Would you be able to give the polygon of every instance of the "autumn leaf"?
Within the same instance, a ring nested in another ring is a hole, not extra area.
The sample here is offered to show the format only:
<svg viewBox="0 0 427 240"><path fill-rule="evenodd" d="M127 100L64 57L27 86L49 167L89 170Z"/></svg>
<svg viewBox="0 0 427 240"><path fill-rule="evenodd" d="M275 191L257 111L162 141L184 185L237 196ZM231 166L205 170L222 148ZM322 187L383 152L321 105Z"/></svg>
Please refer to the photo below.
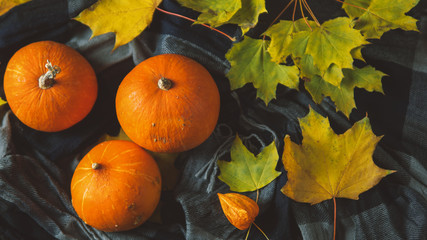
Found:
<svg viewBox="0 0 427 240"><path fill-rule="evenodd" d="M362 61L365 62L365 58L364 60L362 53L362 50L364 46L360 46L358 47L357 47L351 50L350 53L354 59L357 59Z"/></svg>
<svg viewBox="0 0 427 240"><path fill-rule="evenodd" d="M234 14L242 7L241 0L231 0L227 1L219 0L206 0L202 1L198 0L178 0L179 3L185 7L190 8L201 13L198 18L196 23L203 23L208 24L213 27L216 27L224 24L231 19Z"/></svg>
<svg viewBox="0 0 427 240"><path fill-rule="evenodd" d="M265 0L241 0L242 9L241 7L227 23L236 24L241 27L242 31L243 35L244 34L250 29L254 27L258 22L259 15L268 11L266 10L265 5Z"/></svg>
<svg viewBox="0 0 427 240"><path fill-rule="evenodd" d="M379 168L373 161L372 156L377 144L381 138L375 135L372 131L369 121L367 117L355 123L351 129L340 135L336 135L330 127L328 119L323 117L310 108L308 115L300 120L300 124L303 138L301 145L293 143L288 135L285 138L285 147L282 159L285 168L288 173L288 181L282 190L285 195L299 202L314 204L333 198L347 198L357 200L360 194L368 190L377 184L381 179L395 171Z"/></svg>
<svg viewBox="0 0 427 240"><path fill-rule="evenodd" d="M351 50L364 44L367 43L360 32L351 28L351 19L342 17L330 20L323 23L321 27L314 30L310 34L305 52L313 57L314 64L323 72L327 70L331 64L335 64L340 68L353 68L353 59L350 53Z"/></svg>
<svg viewBox="0 0 427 240"><path fill-rule="evenodd" d="M268 50L274 57L275 61L283 61L290 55L300 69L302 76L313 75L317 75L321 76L323 80L335 86L339 87L343 76L341 68L353 68L353 59L352 50L360 47L368 43L358 30L351 28L351 18L340 17L324 22L320 27L310 20L309 22L311 29L303 25L306 21L299 20L294 23L290 21L283 21L278 23L278 25L272 26L273 30L276 28L285 28L279 33L268 30L265 35L270 36L272 43ZM311 69L310 73L305 72L306 69Z"/></svg>
<svg viewBox="0 0 427 240"><path fill-rule="evenodd" d="M364 14L366 10L364 9L367 9L372 1L373 0L346 0L343 2L345 2L342 6L342 7L350 18L354 19L359 17Z"/></svg>
<svg viewBox="0 0 427 240"><path fill-rule="evenodd" d="M4 14L10 10L11 9L17 6L30 1L31 0L0 0L0 16Z"/></svg>
<svg viewBox="0 0 427 240"><path fill-rule="evenodd" d="M298 70L296 66L287 66L278 64L271 61L271 57L266 49L268 46L269 40L253 39L249 37L245 37L243 41L235 44L229 51L226 56L231 65L230 71L226 74L230 81L231 89L234 90L242 87L248 83L253 83L254 87L257 88L257 97L263 100L266 105L273 99L276 97L276 92L277 84L280 83L290 88L298 89L299 78L298 75Z"/></svg>
<svg viewBox="0 0 427 240"><path fill-rule="evenodd" d="M143 1L133 0L99 0L89 8L80 13L81 14L74 19L87 25L91 28L92 32L91 38L105 33L112 32L116 34L115 46L114 46L113 50L120 46L128 43L136 37L151 23L154 12L156 8L161 2L163 0L147 0Z"/></svg>
<svg viewBox="0 0 427 240"><path fill-rule="evenodd" d="M293 42L293 35L298 32L305 31L310 31L310 29L302 17L295 21L282 20L276 24L270 27L264 34L271 38L271 43L268 48L268 51L271 55L273 61L279 63L285 63L288 56L292 54L294 46L292 46ZM315 22L307 20L311 27L315 28L316 26ZM305 53L299 53L295 55L301 56Z"/></svg>
<svg viewBox="0 0 427 240"><path fill-rule="evenodd" d="M304 83L305 87L313 98L313 99L317 104L321 103L324 97L329 97L335 103L337 110L343 112L348 118L352 110L352 109L356 107L354 99L354 87L363 88L370 92L374 91L383 93L381 79L385 74L377 70L371 66L367 66L363 68L343 69L344 77L339 88L322 80L320 76L315 76Z"/></svg>
<svg viewBox="0 0 427 240"><path fill-rule="evenodd" d="M314 64L312 56L306 54L301 58L294 58L294 62L300 70L300 77L303 78L310 79L317 78L325 82L324 84L331 84L339 88L342 80L344 76L342 69L335 64L331 64L326 71L322 73Z"/></svg>
<svg viewBox="0 0 427 240"><path fill-rule="evenodd" d="M236 193L229 193L225 194L217 193L223 211L225 215L231 224L240 230L244 230L249 228L254 221L259 212L259 207L255 201L248 197L244 195Z"/></svg>
<svg viewBox="0 0 427 240"><path fill-rule="evenodd" d="M202 1L194 0L178 0L179 3L184 6L192 9L201 13L198 18L196 23L204 23L216 27L225 24L235 24L241 27L243 35L250 29L254 27L258 22L259 15L267 11L265 7L265 0L230 0L226 1L218 0L206 0Z"/></svg>
<svg viewBox="0 0 427 240"><path fill-rule="evenodd" d="M221 173L218 178L224 182L229 186L231 191L241 192L254 191L262 188L278 177L282 173L275 170L279 157L274 142L267 146L255 157L243 144L240 138L237 135L231 147L231 160L230 162L219 160L218 163Z"/></svg>
<svg viewBox="0 0 427 240"><path fill-rule="evenodd" d="M418 31L416 24L417 20L410 16L404 15L418 4L419 0L395 0L391 1L385 0L346 0L343 6L344 9L351 18L356 18L355 28L361 30L362 34L367 38L379 38L387 31L399 28L408 31ZM353 6L361 7L362 9Z"/></svg>
<svg viewBox="0 0 427 240"><path fill-rule="evenodd" d="M7 102L0 98L0 106L7 104Z"/></svg>

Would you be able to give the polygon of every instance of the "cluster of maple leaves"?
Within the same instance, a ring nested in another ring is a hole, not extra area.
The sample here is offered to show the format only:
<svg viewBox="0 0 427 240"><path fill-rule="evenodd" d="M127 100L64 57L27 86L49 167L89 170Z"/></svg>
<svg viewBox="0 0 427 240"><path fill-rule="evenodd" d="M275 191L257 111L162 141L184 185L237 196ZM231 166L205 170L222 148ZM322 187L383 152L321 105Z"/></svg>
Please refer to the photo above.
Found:
<svg viewBox="0 0 427 240"><path fill-rule="evenodd" d="M354 66L355 59L364 61L361 50L372 39L379 39L385 32L398 28L409 31L417 31L416 20L405 14L418 4L419 0L338 0L347 15L319 23L312 13L306 0L289 0L287 7L295 3L294 12L299 2L301 11L307 11L312 17L312 21L305 17L298 19L282 20L268 28L259 40L245 36L228 51L225 56L232 66L227 74L232 90L240 88L251 82L257 90L257 96L267 104L276 97L276 88L279 83L298 91L301 78L304 86L318 105L326 97L330 97L337 109L348 117L356 106L354 100L354 87L383 93L381 79L385 74L368 65L358 68ZM289 136L285 136L282 160L289 179L281 192L296 201L315 204L328 199L340 197L354 199L358 199L359 194L373 187L385 176L393 172L379 168L373 162L372 155L380 138L373 134L367 117L355 123L353 127L343 134L337 136L330 127L328 119L310 109L309 115L299 120L303 138L301 145L293 143ZM99 0L74 19L90 26L93 37L112 31L117 34L114 49L131 41L143 31L151 22L154 13L163 0L131 1L109 0ZM281 174L276 168L279 156L274 142L264 148L260 154L256 156L249 152L237 135L231 149L231 161L217 161L221 172L219 179L229 185L231 191L240 192L257 191L271 182ZM267 12L264 0L176 0L182 5L201 13L194 23L207 24L213 28L226 24L235 24L239 26L243 35L257 24L259 15ZM14 6L30 0L12 0L0 2L0 16ZM290 57L293 64L285 64Z"/></svg>
<svg viewBox="0 0 427 240"><path fill-rule="evenodd" d="M335 0L343 3L343 8L349 17L339 17L320 24L314 16L314 21L304 18L280 21L266 30L262 39L255 39L245 36L241 42L235 43L226 55L232 67L227 75L232 90L240 88L250 82L257 90L257 96L267 104L276 97L276 88L279 83L293 89L298 89L300 79L303 79L304 86L318 105L326 97L330 97L335 104L338 111L342 112L348 117L356 106L354 100L354 87L383 93L381 79L385 74L368 65L362 68L354 67L354 59L364 61L361 51L364 46L370 43L366 40L379 38L387 31L398 28L417 31L416 19L404 14L415 6L419 0L398 0L389 2L384 0ZM114 49L129 42L141 33L150 23L153 15L162 0L138 1L104 1L100 0L82 13L75 19L91 27L94 36L110 32L117 33ZM201 13L195 22L216 27L225 24L235 24L241 27L243 34L256 25L260 14L266 13L265 0L233 0L227 1L211 0L207 1L177 0L182 5ZM290 66L284 65L289 56L295 65ZM289 4L303 2L307 4L306 0L289 0Z"/></svg>
<svg viewBox="0 0 427 240"><path fill-rule="evenodd" d="M335 207L335 198L347 198L357 200L360 194L375 186L384 177L394 172L377 167L372 158L373 153L381 137L377 137L372 131L367 117L355 123L352 128L340 135L335 134L331 127L328 119L320 115L310 108L309 114L299 120L303 138L301 146L292 142L289 135L285 136L282 158L283 166L287 172L288 180L281 190L283 194L298 202L316 204L329 199L334 199L334 209ZM217 161L221 172L218 178L229 186L231 191L242 192L257 191L270 183L282 173L275 170L279 159L275 141L266 147L256 157L247 149L237 135L231 149L231 161Z"/></svg>
<svg viewBox="0 0 427 240"><path fill-rule="evenodd" d="M303 138L301 146L293 142L288 134L284 140L284 149L282 157L283 164L288 174L288 181L281 191L287 196L299 202L315 204L336 197L348 198L357 200L359 195L378 183L383 177L393 172L379 168L373 162L372 155L381 137L377 137L372 131L367 117L357 122L343 134L337 136L330 126L328 119L320 115L310 108L309 114L299 120ZM231 149L231 161L217 161L221 172L218 178L229 186L231 191L240 192L256 191L264 187L278 177L282 172L275 171L279 157L274 141L260 152L256 157L247 149L237 135Z"/></svg>

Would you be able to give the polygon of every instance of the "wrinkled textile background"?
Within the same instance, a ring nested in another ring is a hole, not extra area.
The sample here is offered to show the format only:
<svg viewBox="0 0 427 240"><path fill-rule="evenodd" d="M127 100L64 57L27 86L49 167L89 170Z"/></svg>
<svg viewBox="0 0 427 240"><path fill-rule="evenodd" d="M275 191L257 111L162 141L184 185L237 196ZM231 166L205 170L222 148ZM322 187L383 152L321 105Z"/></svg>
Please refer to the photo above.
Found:
<svg viewBox="0 0 427 240"><path fill-rule="evenodd" d="M375 134L384 136L374 154L374 161L383 168L394 169L398 172L382 180L379 185L361 195L358 201L337 199L337 239L427 239L427 104L427 2L422 0L410 14L419 19L420 33L396 30L385 34L382 39L364 49L363 54L368 63L389 75L383 79L384 95L356 89L355 96L358 110L353 112L349 119L336 112L332 103L327 99L318 107L306 92L290 90L283 86L278 87L277 98L266 107L262 101L255 99L255 90L249 85L231 93L225 74L230 67L224 56L232 42L212 31L157 11L149 29L127 45L111 52L114 42L114 34L106 34L90 40L91 30L71 19L95 1L71 0L34 0L12 10L0 18L0 75L2 80L7 61L16 50L29 43L42 40L52 40L64 43L76 49L88 59L97 73L100 88L98 100L90 114L81 122L69 129L58 133L44 133L35 131L21 124L5 105L0 110L0 239L243 239L246 232L238 230L228 223L220 208L216 193L230 192L228 187L216 178L219 172L215 162L219 159L229 159L229 150L236 133L240 135L247 147L256 154L272 141L276 141L280 154L283 149L283 138L288 133L294 141L301 141L298 119L306 115L309 104L317 111L329 118L335 131L341 133L368 113ZM214 77L221 93L221 112L217 127L211 137L199 147L181 154L175 165L183 172L175 190L163 192L161 201L163 224L148 222L134 230L117 233L104 233L85 224L78 218L71 205L69 186L74 169L84 154L104 133L117 134L119 127L114 112L114 96L121 79L137 64L148 57L164 53L178 53L192 58L204 65ZM314 206L294 202L281 193L280 188L288 181L280 161L277 169L284 174L260 191L260 214L255 221L271 239L332 239L333 221L333 207L330 200ZM333 0L308 1L319 19L325 19L342 15L339 4ZM261 15L259 25L248 33L253 37L259 36L283 7L279 1L266 1L270 15ZM181 7L173 0L164 0L160 7L193 18L198 17L195 12ZM220 29L238 38L241 32L234 26L230 25ZM263 239L262 235L253 227L249 239ZM256 193L245 193L254 199Z"/></svg>

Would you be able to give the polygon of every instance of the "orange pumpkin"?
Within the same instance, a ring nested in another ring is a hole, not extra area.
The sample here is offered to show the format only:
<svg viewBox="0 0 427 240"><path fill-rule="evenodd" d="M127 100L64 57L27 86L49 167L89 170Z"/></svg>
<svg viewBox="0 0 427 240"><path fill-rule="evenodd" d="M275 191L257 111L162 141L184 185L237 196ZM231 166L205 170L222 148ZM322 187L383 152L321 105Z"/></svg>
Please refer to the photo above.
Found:
<svg viewBox="0 0 427 240"><path fill-rule="evenodd" d="M196 147L206 140L214 130L218 119L220 104L219 91L213 79L209 73L202 65L187 57L175 54L164 54L147 59L136 66L124 79L119 87L116 98L116 111L119 122L124 131L132 141L145 148L154 152L181 152Z"/></svg>
<svg viewBox="0 0 427 240"><path fill-rule="evenodd" d="M222 194L218 193L219 200L222 208L225 215L232 225L241 230L248 229L255 219L259 212L259 207L256 202L247 196L236 193L232 193Z"/></svg>
<svg viewBox="0 0 427 240"><path fill-rule="evenodd" d="M21 122L30 127L39 131L54 132L63 130L72 126L83 119L91 110L97 97L97 82L95 73L91 66L83 56L73 49L63 44L50 41L40 41L28 45L22 48L15 53L7 64L4 80L4 89L7 101L12 111Z"/></svg>
<svg viewBox="0 0 427 240"><path fill-rule="evenodd" d="M153 213L159 201L161 192L161 178L158 166L154 159L144 150L133 142L121 140L113 140L100 143L91 150L80 162L74 172L71 184L71 192L72 204L79 217L87 224L100 230L109 232L114 231L122 231L136 228L146 221Z"/></svg>

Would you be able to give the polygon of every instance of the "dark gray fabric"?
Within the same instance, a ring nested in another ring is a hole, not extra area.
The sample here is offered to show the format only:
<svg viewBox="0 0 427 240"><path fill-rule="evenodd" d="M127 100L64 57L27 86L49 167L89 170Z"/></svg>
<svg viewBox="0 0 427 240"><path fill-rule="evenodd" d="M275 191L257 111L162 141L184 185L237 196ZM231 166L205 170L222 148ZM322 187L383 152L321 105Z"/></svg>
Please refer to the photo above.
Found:
<svg viewBox="0 0 427 240"><path fill-rule="evenodd" d="M375 134L384 136L374 154L374 160L379 166L398 171L381 181L379 185L361 195L358 201L337 198L337 239L427 239L427 136L427 106L424 102L427 98L427 3L422 1L411 14L421 19L419 25L422 33L394 30L364 49L363 54L368 63L389 75L383 79L385 95L355 89L357 108L349 119L337 112L329 98L317 106L304 90L296 91L279 85L276 98L267 107L257 96L251 84L231 93L226 74L230 67L224 55L232 43L213 31L156 11L150 28L128 44L111 52L114 42L114 34L107 34L90 39L90 29L70 19L95 1L48 1L34 0L28 4L18 7L0 19L0 60L5 63L19 47L36 40L47 39L61 41L81 52L89 61L96 71L100 88L98 100L91 114L79 124L66 131L52 134L38 132L26 127L4 105L0 111L0 239L244 239L246 232L234 228L223 215L216 194L229 192L229 188L217 178L219 171L216 161L230 159L229 149L237 132L245 144L255 155L274 140L280 154L283 150L283 138L288 133L295 142L301 141L298 119L306 115L309 106L330 119L332 128L339 134L351 127L353 123L368 114ZM197 148L180 154L175 165L183 172L175 190L162 192L160 213L163 223L148 222L134 230L117 233L103 233L83 223L71 206L69 187L73 171L82 157L104 133L116 133L119 127L114 113L114 96L121 79L137 64L146 58L163 53L178 53L192 58L204 65L214 77L221 94L221 111L218 125L209 139ZM288 179L280 161L276 169L283 174L260 192L260 214L255 221L271 239L332 239L333 221L333 208L331 200L313 206L294 202L279 192ZM320 20L341 15L340 5L334 1L308 1ZM266 1L270 15L261 15L259 26L249 32L252 37L261 34L283 6L279 1ZM25 22L33 19L22 18L19 29L13 29L12 24L18 17L44 11L40 8L56 9L55 14L38 20L30 32L25 32ZM193 18L197 18L197 13L179 6L174 0L164 0L161 7ZM240 33L235 25L220 28L231 35L239 37ZM249 239L264 239L257 229L252 228ZM256 193L243 193L255 199ZM3 75L4 64L0 68Z"/></svg>

